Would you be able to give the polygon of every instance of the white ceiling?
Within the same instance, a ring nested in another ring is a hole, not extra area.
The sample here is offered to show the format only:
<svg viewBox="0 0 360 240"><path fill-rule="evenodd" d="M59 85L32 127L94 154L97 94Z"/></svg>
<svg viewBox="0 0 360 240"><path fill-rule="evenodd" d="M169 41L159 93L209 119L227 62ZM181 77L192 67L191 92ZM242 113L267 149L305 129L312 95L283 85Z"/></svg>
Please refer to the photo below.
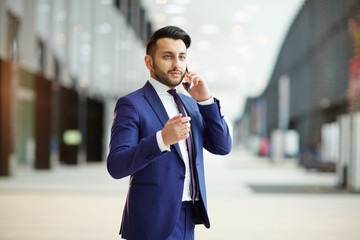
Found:
<svg viewBox="0 0 360 240"><path fill-rule="evenodd" d="M266 86L275 63L279 49L284 39L285 35L295 16L305 0L230 0L222 1L188 0L141 0L148 11L148 17L153 23L154 30L167 25L176 25L184 29L192 38L192 44L188 51L188 63L190 71L196 71L208 84L213 95L222 101L222 110L229 122L231 122L240 116L247 96L255 96L261 93Z"/></svg>

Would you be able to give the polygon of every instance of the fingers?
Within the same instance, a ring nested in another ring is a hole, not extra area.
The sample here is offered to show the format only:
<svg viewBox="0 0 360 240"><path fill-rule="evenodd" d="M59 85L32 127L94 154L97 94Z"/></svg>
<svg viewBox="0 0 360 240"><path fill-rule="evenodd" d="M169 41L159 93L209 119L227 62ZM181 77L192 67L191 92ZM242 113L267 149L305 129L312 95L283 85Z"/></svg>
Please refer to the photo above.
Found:
<svg viewBox="0 0 360 240"><path fill-rule="evenodd" d="M191 72L187 72L186 75L189 83L195 85L193 86L197 86L202 80L197 73Z"/></svg>
<svg viewBox="0 0 360 240"><path fill-rule="evenodd" d="M182 117L178 118L179 115L181 116L181 114L180 114L170 120L170 124L172 125L174 135L176 139L178 139L182 140L188 137L188 135L190 131L190 122L191 118L189 117Z"/></svg>
<svg viewBox="0 0 360 240"><path fill-rule="evenodd" d="M181 119L182 115L181 113L177 115L170 119L169 121L177 121L175 120Z"/></svg>
<svg viewBox="0 0 360 240"><path fill-rule="evenodd" d="M181 114L178 115L170 119L165 125L162 131L162 135L163 139L165 145L171 145L176 143L189 137L190 133L190 126L191 128L190 122L191 118L189 117L181 117Z"/></svg>
<svg viewBox="0 0 360 240"><path fill-rule="evenodd" d="M189 117L182 117L181 118L182 114L179 114L177 115L168 121L175 123L173 124L175 124L179 125L187 122L190 122L191 118Z"/></svg>

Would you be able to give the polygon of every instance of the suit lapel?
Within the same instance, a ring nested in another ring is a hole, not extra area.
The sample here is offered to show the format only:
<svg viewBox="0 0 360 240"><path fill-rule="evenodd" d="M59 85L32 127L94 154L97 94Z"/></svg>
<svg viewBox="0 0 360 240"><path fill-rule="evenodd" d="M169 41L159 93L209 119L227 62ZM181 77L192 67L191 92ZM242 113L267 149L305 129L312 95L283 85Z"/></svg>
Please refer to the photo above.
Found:
<svg viewBox="0 0 360 240"><path fill-rule="evenodd" d="M155 90L152 86L148 80L143 89L144 91L144 96L147 100L151 106L157 116L161 122L163 126L164 126L169 119L169 118L165 109L160 99Z"/></svg>
<svg viewBox="0 0 360 240"><path fill-rule="evenodd" d="M152 85L151 85L149 81L148 81L143 88L144 92L144 96L147 100L151 106L153 110L161 122L164 127L166 123L169 119L168 115L158 95ZM178 144L174 144L174 146L177 152L182 159L182 155Z"/></svg>

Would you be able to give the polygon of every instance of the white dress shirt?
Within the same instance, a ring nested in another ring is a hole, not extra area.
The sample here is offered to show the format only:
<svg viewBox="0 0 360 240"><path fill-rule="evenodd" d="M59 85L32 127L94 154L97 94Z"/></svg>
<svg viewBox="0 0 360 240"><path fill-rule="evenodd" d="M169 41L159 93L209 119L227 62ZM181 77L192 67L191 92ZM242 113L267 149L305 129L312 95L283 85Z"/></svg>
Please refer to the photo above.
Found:
<svg viewBox="0 0 360 240"><path fill-rule="evenodd" d="M160 99L170 119L174 117L180 113L172 95L166 91L171 89L167 86L152 78L151 77L149 81L154 88ZM189 159L187 150L186 141L182 140L178 142L179 146L185 166L185 174L183 194L182 201L191 201L190 190L190 180L191 180L190 176ZM163 141L162 137L161 130L157 132L156 137L158 145L161 151L170 151L170 146L166 146ZM214 103L213 97L203 102L198 103L202 105L206 105ZM185 112L186 114L186 109Z"/></svg>

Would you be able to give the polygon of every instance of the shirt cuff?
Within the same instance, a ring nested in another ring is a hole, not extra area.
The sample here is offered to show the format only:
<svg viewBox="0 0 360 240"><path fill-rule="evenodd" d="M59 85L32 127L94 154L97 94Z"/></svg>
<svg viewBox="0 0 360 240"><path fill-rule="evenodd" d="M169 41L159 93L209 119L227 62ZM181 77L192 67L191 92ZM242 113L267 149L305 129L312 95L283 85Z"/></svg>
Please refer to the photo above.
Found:
<svg viewBox="0 0 360 240"><path fill-rule="evenodd" d="M215 102L213 97L211 97L210 99L203 101L197 103L200 105L210 105L214 103Z"/></svg>
<svg viewBox="0 0 360 240"><path fill-rule="evenodd" d="M170 151L170 146L168 146L164 144L161 132L161 130L156 133L156 137L157 143L161 152Z"/></svg>

